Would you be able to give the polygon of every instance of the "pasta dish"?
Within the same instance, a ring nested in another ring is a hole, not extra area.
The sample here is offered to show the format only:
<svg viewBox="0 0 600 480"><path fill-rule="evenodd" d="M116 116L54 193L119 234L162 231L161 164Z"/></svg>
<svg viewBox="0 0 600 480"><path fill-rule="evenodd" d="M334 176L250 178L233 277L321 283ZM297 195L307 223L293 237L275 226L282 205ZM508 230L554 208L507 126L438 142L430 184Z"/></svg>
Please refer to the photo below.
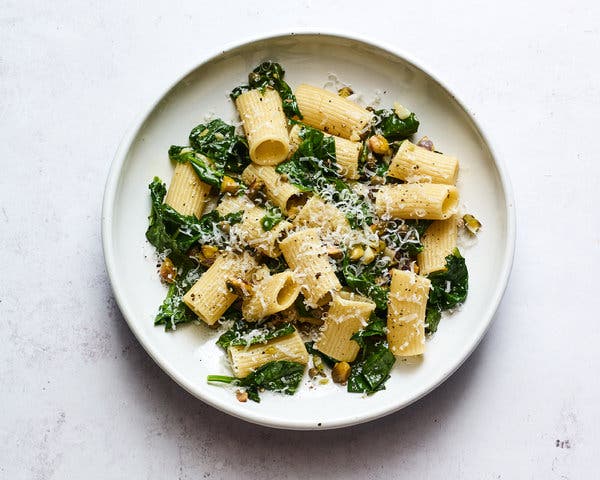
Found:
<svg viewBox="0 0 600 480"><path fill-rule="evenodd" d="M255 68L248 76L248 83L234 88L230 96L241 118L238 126L214 118L191 129L188 145L170 147L168 154L175 167L168 187L156 176L149 186L152 205L146 237L158 252L160 278L169 288L154 323L172 331L182 324L193 323L220 331L216 342L226 353L232 375L209 375L208 382L234 385L238 401L260 401L260 393L266 390L295 394L303 379L315 386L332 381L355 393L372 394L383 389L397 359L424 355L428 337L436 332L442 316L465 301L468 288L468 269L456 246L459 230L474 236L482 225L471 215L459 215L458 158L438 151L429 138L413 139L420 125L415 113L398 103L384 110L360 106L350 85L337 85L334 90L302 84L292 91L279 64L268 61Z"/></svg>

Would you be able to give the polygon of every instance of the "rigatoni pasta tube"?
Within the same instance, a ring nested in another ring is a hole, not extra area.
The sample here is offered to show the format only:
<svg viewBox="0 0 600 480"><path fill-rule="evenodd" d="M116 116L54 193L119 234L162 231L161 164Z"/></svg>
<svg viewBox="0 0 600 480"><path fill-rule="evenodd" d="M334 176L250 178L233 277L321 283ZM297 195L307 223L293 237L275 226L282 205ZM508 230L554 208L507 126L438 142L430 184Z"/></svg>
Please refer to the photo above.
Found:
<svg viewBox="0 0 600 480"><path fill-rule="evenodd" d="M250 157L252 161L261 165L275 165L287 158L289 151L289 142L286 119L283 110L281 98L278 92L270 88L266 88L264 92L257 89L242 93L235 101L248 140Z"/></svg>
<svg viewBox="0 0 600 480"><path fill-rule="evenodd" d="M217 211L222 215L242 211L244 212L240 223L232 225L230 231L232 238L239 240L242 244L253 248L259 252L272 258L277 258L281 253L278 244L278 240L291 225L288 221L283 220L278 223L269 230L265 230L262 225L262 220L268 212L263 208L257 206L246 197L242 196L225 196L217 207Z"/></svg>
<svg viewBox="0 0 600 480"><path fill-rule="evenodd" d="M457 216L455 215L446 220L434 221L427 229L421 239L423 250L418 254L417 259L419 267L419 274L424 275L438 271L445 270L446 266L446 257L452 253L456 246L458 229L457 222Z"/></svg>
<svg viewBox="0 0 600 480"><path fill-rule="evenodd" d="M221 199L216 208L217 212L222 216L243 211L254 206L253 202L247 197L243 195L235 195L225 194Z"/></svg>
<svg viewBox="0 0 600 480"><path fill-rule="evenodd" d="M232 346L228 347L228 353L234 375L238 378L243 378L266 363L285 360L304 364L308 364L308 353L303 341L297 331L292 334L274 339L265 344L254 345L249 347L239 346Z"/></svg>
<svg viewBox="0 0 600 480"><path fill-rule="evenodd" d="M236 299L237 295L228 290L227 282L236 278L246 279L257 265L253 257L246 253L241 254L227 253L218 256L213 264L186 293L183 298L184 303L201 319L209 325L213 325L223 314Z"/></svg>
<svg viewBox="0 0 600 480"><path fill-rule="evenodd" d="M242 313L245 320L252 322L257 321L291 307L298 296L300 292L300 286L295 280L292 271L288 270L272 275L266 275L259 281L253 284L253 291L251 295L244 299L242 306Z"/></svg>
<svg viewBox="0 0 600 480"><path fill-rule="evenodd" d="M174 173L165 198L165 203L170 206L182 215L192 215L198 218L202 215L204 207L205 198L210 191L210 186L200 180L190 163L177 163Z"/></svg>
<svg viewBox="0 0 600 480"><path fill-rule="evenodd" d="M302 203L305 196L298 187L293 185L276 172L274 167L251 164L242 172L242 179L247 185L251 185L254 181L262 182L265 187L266 193L269 199L285 213L289 213L292 208Z"/></svg>
<svg viewBox="0 0 600 480"><path fill-rule="evenodd" d="M278 241L291 226L289 222L285 220L280 221L270 230L264 230L262 224L262 220L268 212L265 209L255 206L245 211L240 223L232 226L232 232L235 232L243 243L272 258L276 258L280 256L281 252L278 243Z"/></svg>
<svg viewBox="0 0 600 480"><path fill-rule="evenodd" d="M417 184L383 185L376 194L376 210L379 217L398 219L424 219L439 220L446 219L456 213L458 207L459 197L457 188L453 186L440 184L423 183Z"/></svg>
<svg viewBox="0 0 600 480"><path fill-rule="evenodd" d="M321 352L339 361L351 362L355 360L360 348L356 341L350 339L353 335L367 325L368 320L375 307L375 303L365 297L347 292L339 292L334 295L322 329L321 336L314 346Z"/></svg>
<svg viewBox="0 0 600 480"><path fill-rule="evenodd" d="M292 233L279 244L284 257L290 268L294 270L307 304L309 306L314 308L329 300L329 294L341 289L340 283L329 260L326 249L319 236L319 229L309 228Z"/></svg>
<svg viewBox="0 0 600 480"><path fill-rule="evenodd" d="M362 145L360 142L354 142L340 137L324 134L328 137L333 137L335 144L336 163L341 175L349 179L355 180L359 178L358 171L358 162ZM290 154L293 154L297 149L302 141L300 134L302 127L299 125L295 125L290 131Z"/></svg>
<svg viewBox="0 0 600 480"><path fill-rule="evenodd" d="M355 141L359 140L361 135L365 132L373 117L372 113L355 103L326 90L313 86L302 84L297 89L295 94L298 105L303 117L303 122L310 126L322 130L327 133Z"/></svg>
<svg viewBox="0 0 600 480"><path fill-rule="evenodd" d="M431 282L425 277L420 276L412 272L393 269L388 302L387 327L388 331L387 336L389 347L393 354L397 356L412 356L424 353L425 349L425 314Z"/></svg>
<svg viewBox="0 0 600 480"><path fill-rule="evenodd" d="M300 210L294 218L292 222L292 226L318 227L324 232L329 232L338 231L343 234L351 230L350 225L344 213L336 207L326 202L316 195L313 195Z"/></svg>
<svg viewBox="0 0 600 480"><path fill-rule="evenodd" d="M393 177L410 183L427 182L455 185L458 172L458 159L452 156L434 152L416 145L405 139L390 164L387 176Z"/></svg>

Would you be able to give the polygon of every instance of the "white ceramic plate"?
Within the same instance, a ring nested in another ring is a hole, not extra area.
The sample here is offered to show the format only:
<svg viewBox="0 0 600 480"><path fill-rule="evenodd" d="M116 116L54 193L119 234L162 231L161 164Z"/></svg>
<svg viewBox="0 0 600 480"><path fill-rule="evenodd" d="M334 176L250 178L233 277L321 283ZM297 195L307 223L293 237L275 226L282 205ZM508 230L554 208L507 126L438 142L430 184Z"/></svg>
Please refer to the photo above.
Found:
<svg viewBox="0 0 600 480"><path fill-rule="evenodd" d="M320 429L340 427L368 421L401 409L429 392L453 373L475 348L488 327L506 286L512 261L514 245L514 218L513 201L507 177L480 128L452 93L430 74L392 49L374 45L366 41L339 35L303 33L278 35L230 48L197 66L163 94L122 143L111 167L104 198L102 226L105 260L117 301L130 327L149 354L180 385L203 401L225 412L255 423L288 429ZM215 345L216 334L201 326L189 325L169 334L153 324L153 317L166 292L157 275L153 249L146 243L144 235L150 206L148 184L156 174L168 183L173 171L166 152L171 144L186 144L189 131L210 113L231 122L237 120L234 108L228 98L229 91L246 80L249 71L266 58L280 62L286 71L286 79L293 88L301 82L323 86L332 72L363 94L367 101L380 94L382 106L391 106L396 99L416 112L421 123L419 135L428 135L442 151L457 155L462 163L459 184L463 204L484 223L477 245L463 250L470 272L470 287L468 299L460 311L441 322L438 332L428 341L427 352L419 362L412 364L397 362L385 390L369 397L347 393L344 388L331 384L310 390L305 383L294 397L265 392L260 403L239 403L230 389L206 384L207 374L228 373L223 352Z"/></svg>

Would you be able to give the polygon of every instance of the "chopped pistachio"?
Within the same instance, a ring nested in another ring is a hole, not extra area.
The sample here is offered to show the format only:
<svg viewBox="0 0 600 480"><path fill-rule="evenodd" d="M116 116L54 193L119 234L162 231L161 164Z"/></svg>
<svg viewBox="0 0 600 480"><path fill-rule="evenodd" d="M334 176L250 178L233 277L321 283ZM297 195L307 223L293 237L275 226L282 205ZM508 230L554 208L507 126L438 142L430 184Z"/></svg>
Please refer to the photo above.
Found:
<svg viewBox="0 0 600 480"><path fill-rule="evenodd" d="M201 248L202 255L206 258L213 258L216 254L218 252L218 248L216 246L210 245L203 245Z"/></svg>
<svg viewBox="0 0 600 480"><path fill-rule="evenodd" d="M350 250L350 254L349 257L351 261L356 261L360 259L364 254L364 250L362 246L355 246Z"/></svg>
<svg viewBox="0 0 600 480"><path fill-rule="evenodd" d="M385 137L381 135L372 135L368 140L369 146L372 151L376 154L385 155L389 153L390 149L389 144Z"/></svg>
<svg viewBox="0 0 600 480"><path fill-rule="evenodd" d="M366 247L365 251L364 249L364 254L361 258L361 262L364 264L369 264L373 262L376 256L374 250L370 247Z"/></svg>
<svg viewBox="0 0 600 480"><path fill-rule="evenodd" d="M463 217L464 224L466 229L472 234L474 235L478 232L482 225L480 221L476 219L473 215L469 214L465 214Z"/></svg>
<svg viewBox="0 0 600 480"><path fill-rule="evenodd" d="M248 393L245 391L241 390L237 390L236 393L236 397L239 402L246 402L248 399Z"/></svg>
<svg viewBox="0 0 600 480"><path fill-rule="evenodd" d="M370 180L372 185L383 185L387 182L386 181L385 177L384 177L376 175L370 178Z"/></svg>
<svg viewBox="0 0 600 480"><path fill-rule="evenodd" d="M351 367L348 362L339 362L335 364L332 370L332 378L335 383L341 384L345 384L347 381L351 372Z"/></svg>
<svg viewBox="0 0 600 480"><path fill-rule="evenodd" d="M345 98L353 94L354 93L352 89L348 86L344 86L338 90L338 95L341 97Z"/></svg>
<svg viewBox="0 0 600 480"><path fill-rule="evenodd" d="M312 358L314 367L320 372L322 372L323 371L325 367L324 363L321 358L317 355L313 355Z"/></svg>
<svg viewBox="0 0 600 480"><path fill-rule="evenodd" d="M233 178L226 175L225 175L222 180L220 189L221 193L230 193L234 194L237 193L240 187L239 183L234 179Z"/></svg>
<svg viewBox="0 0 600 480"><path fill-rule="evenodd" d="M330 257L335 259L339 259L343 257L343 251L340 247L332 246L327 249L327 253Z"/></svg>
<svg viewBox="0 0 600 480"><path fill-rule="evenodd" d="M386 228L386 224L382 222L378 222L374 223L369 227L372 232L380 234L380 235L384 233Z"/></svg>
<svg viewBox="0 0 600 480"><path fill-rule="evenodd" d="M319 384L320 384L324 385L329 383L329 379L327 378L322 378L319 380Z"/></svg>
<svg viewBox="0 0 600 480"><path fill-rule="evenodd" d="M167 257L161 264L159 274L162 280L167 283L172 283L175 281L177 274L177 270L171 259Z"/></svg>
<svg viewBox="0 0 600 480"><path fill-rule="evenodd" d="M377 247L375 249L376 253L384 252L387 247L387 245L384 240L379 240Z"/></svg>

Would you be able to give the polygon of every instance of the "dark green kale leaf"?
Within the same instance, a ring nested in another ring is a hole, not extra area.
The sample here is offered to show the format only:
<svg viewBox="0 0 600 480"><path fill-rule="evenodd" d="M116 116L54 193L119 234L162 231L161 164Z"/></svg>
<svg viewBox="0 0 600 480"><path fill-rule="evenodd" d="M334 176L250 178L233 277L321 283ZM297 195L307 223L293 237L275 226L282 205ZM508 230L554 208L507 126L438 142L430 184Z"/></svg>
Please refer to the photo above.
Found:
<svg viewBox="0 0 600 480"><path fill-rule="evenodd" d="M296 309L301 317L312 317L314 316L306 305L304 297L301 295L299 295L294 303L294 305Z"/></svg>
<svg viewBox="0 0 600 480"><path fill-rule="evenodd" d="M425 320L426 328L426 333L431 334L436 332L440 322L441 318L441 311L437 308L428 305L426 311L426 316Z"/></svg>
<svg viewBox="0 0 600 480"><path fill-rule="evenodd" d="M408 226L414 228L417 232L420 238L422 237L433 221L429 220L419 219L421 220L407 220L405 221Z"/></svg>
<svg viewBox="0 0 600 480"><path fill-rule="evenodd" d="M315 190L316 183L322 181L323 176L319 170L311 169L311 165L315 163L309 158L304 158L300 159L291 159L281 163L276 167L276 171L281 174L285 174L291 183L297 187L301 192L310 192Z"/></svg>
<svg viewBox="0 0 600 480"><path fill-rule="evenodd" d="M428 333L434 333L437 329L442 311L450 309L465 301L468 291L468 271L466 266L465 259L461 256L459 251L455 248L454 252L446 257L446 269L442 271L432 273L427 276L431 281L431 287L427 305L426 320L429 324L427 328Z"/></svg>
<svg viewBox="0 0 600 480"><path fill-rule="evenodd" d="M342 260L341 271L342 279L345 284L353 290L369 298L375 302L377 309L386 310L389 289L378 284L377 279L382 276L384 272L384 268L378 258L369 265L365 265L351 262L347 254Z"/></svg>
<svg viewBox="0 0 600 480"><path fill-rule="evenodd" d="M290 182L305 192L312 191L336 203L337 207L344 212L352 228L359 228L372 222L373 216L368 202L340 178L340 174L336 165L335 142L332 136L325 136L323 132L309 127L303 126L300 132L301 143L296 151L289 160L280 164L276 168L277 172L286 175Z"/></svg>
<svg viewBox="0 0 600 480"><path fill-rule="evenodd" d="M335 191L331 196L333 202L339 202L338 207L345 215L351 227L355 229L359 229L366 225L370 225L373 221L374 217L374 213L370 205L365 198L357 193L347 184L341 180L333 177L330 182L334 185Z"/></svg>
<svg viewBox="0 0 600 480"><path fill-rule="evenodd" d="M257 327L240 319L235 322L231 328L220 336L216 343L220 346L225 349L231 346L249 346L261 343L266 343L271 340L295 333L295 327L289 323L285 323L272 327Z"/></svg>
<svg viewBox="0 0 600 480"><path fill-rule="evenodd" d="M263 365L246 377L241 379L238 379L234 377L218 375L210 375L206 378L208 382L219 382L237 385L241 387L245 387L249 398L256 402L260 402L259 391L263 389L292 395L296 392L304 373L305 365L296 362L284 361L283 360L270 362Z"/></svg>
<svg viewBox="0 0 600 480"><path fill-rule="evenodd" d="M283 258L283 256L276 258L264 257L262 263L268 267L271 274L273 275L277 273L280 273L284 271L289 268L287 264Z"/></svg>
<svg viewBox="0 0 600 480"><path fill-rule="evenodd" d="M389 349L386 338L387 331L385 319L373 313L366 327L353 335L352 339L356 341L360 347L360 352L357 360L353 363L351 372L348 382L348 392L366 393L371 394L377 391L385 389L384 384L390 376L390 372L395 362L395 357Z"/></svg>
<svg viewBox="0 0 600 480"><path fill-rule="evenodd" d="M354 334L351 338L357 342L361 348L361 349L365 349L367 346L367 339L374 337L378 337L385 338L387 331L387 324L386 320L380 317L373 313L370 319L368 324L362 329Z"/></svg>
<svg viewBox="0 0 600 480"><path fill-rule="evenodd" d="M395 362L395 357L389 349L386 340L380 340L376 342L368 345L362 349L362 359L353 364L347 387L349 392L373 394L377 391L385 389L385 383L390 376L391 370Z"/></svg>
<svg viewBox="0 0 600 480"><path fill-rule="evenodd" d="M333 137L324 135L324 133L311 127L303 126L300 131L299 135L301 139L300 145L289 160L278 165L275 170L279 173L286 174L290 182L295 185L303 191L315 191L319 184L327 183L327 178L335 178L339 177L339 172L336 166L335 142Z"/></svg>
<svg viewBox="0 0 600 480"><path fill-rule="evenodd" d="M149 226L146 232L146 236L149 242L156 248L159 253L166 253L177 267L189 269L192 264L186 253L195 243L210 243L218 247L225 246L228 242L228 236L223 228L225 224L231 225L241 221L242 212L220 216L216 210L204 215L199 219L193 216L182 215L163 202L166 194L166 187L159 178L155 177L149 186L152 206L149 218Z"/></svg>
<svg viewBox="0 0 600 480"><path fill-rule="evenodd" d="M201 180L210 185L215 187L220 188L224 175L224 171L218 168L209 158L202 154L196 152L190 147L176 146L174 145L169 148L169 158L173 161L180 163L190 163L196 173Z"/></svg>
<svg viewBox="0 0 600 480"><path fill-rule="evenodd" d="M243 93L252 89L258 89L263 90L269 87L277 91L281 97L284 112L288 118L298 117L302 120L302 115L300 111L295 97L289 85L284 80L285 72L279 63L270 61L266 61L257 66L249 75L249 84L237 87L231 92L230 96L234 101Z"/></svg>
<svg viewBox="0 0 600 480"><path fill-rule="evenodd" d="M383 135L389 142L397 140L404 139L417 132L420 123L413 112L406 119L402 119L392 110L383 109L375 112L376 116L376 122L373 126L372 133Z"/></svg>
<svg viewBox="0 0 600 480"><path fill-rule="evenodd" d="M146 232L146 236L149 242L161 253L171 249L173 240L166 230L166 226L164 222L163 207L163 202L167 191L166 187L158 177L155 177L149 186L151 197L151 212L149 216L149 226Z"/></svg>
<svg viewBox="0 0 600 480"><path fill-rule="evenodd" d="M335 141L334 137L327 135L320 131L311 127L306 126L302 126L299 133L301 141L297 149L293 154L292 159L297 159L304 158L309 159L314 163L309 165L315 169L320 171L324 177L339 177L339 172L336 162L336 154Z"/></svg>
<svg viewBox="0 0 600 480"><path fill-rule="evenodd" d="M189 289L193 285L195 277L187 275L179 275L176 279L169 287L167 295L160 307L154 321L154 325L165 325L165 331L174 330L177 325L194 321L198 318L187 306L183 301L183 296Z"/></svg>
<svg viewBox="0 0 600 480"><path fill-rule="evenodd" d="M296 392L304 373L305 365L296 362L286 361L274 361L266 364L260 367L248 376L241 380L240 386L246 387L250 399L256 402L260 402L259 393L259 389L263 389L292 395Z"/></svg>
<svg viewBox="0 0 600 480"><path fill-rule="evenodd" d="M284 216L279 208L275 206L271 205L267 207L267 212L261 220L261 225L264 231L269 231L273 229L277 224L284 220Z"/></svg>
<svg viewBox="0 0 600 480"><path fill-rule="evenodd" d="M380 237L393 251L406 252L409 256L414 258L417 254L423 250L421 239L423 235L432 222L428 220L419 219L421 220L391 220L386 223L384 232Z"/></svg>
<svg viewBox="0 0 600 480"><path fill-rule="evenodd" d="M235 127L226 123L220 119L215 119L206 124L201 124L195 127L191 132L189 136L190 145L196 152L210 158L219 171L232 171L236 173L241 173L250 162L247 140L243 137L235 134Z"/></svg>
<svg viewBox="0 0 600 480"><path fill-rule="evenodd" d="M382 177L380 178L385 178L389 169L389 164L382 161L380 161L377 165L377 166L375 170L375 176Z"/></svg>

